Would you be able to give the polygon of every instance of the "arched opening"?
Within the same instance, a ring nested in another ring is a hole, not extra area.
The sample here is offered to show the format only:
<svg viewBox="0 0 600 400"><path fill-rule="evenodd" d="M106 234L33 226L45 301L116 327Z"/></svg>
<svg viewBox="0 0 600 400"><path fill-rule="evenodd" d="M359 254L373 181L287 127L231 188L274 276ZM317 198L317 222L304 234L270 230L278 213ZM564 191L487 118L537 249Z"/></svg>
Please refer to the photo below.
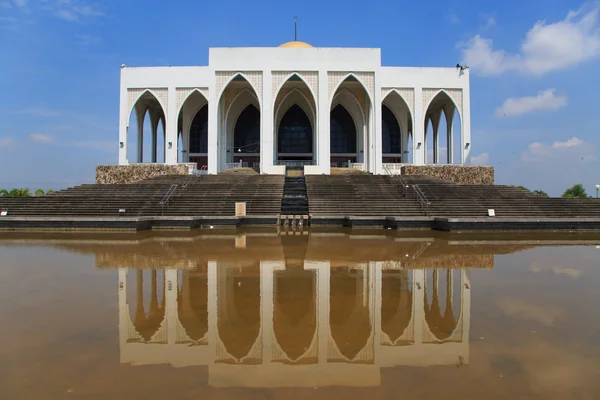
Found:
<svg viewBox="0 0 600 400"><path fill-rule="evenodd" d="M197 90L193 90L187 97L179 110L178 123L178 160L181 162L186 162L196 163L198 169L208 165L208 100Z"/></svg>
<svg viewBox="0 0 600 400"><path fill-rule="evenodd" d="M400 341L399 339L405 336L405 332L411 322L413 310L413 302L412 283L408 270L391 270L382 272L382 291L381 314L381 326L382 332L386 334L391 345L405 344L409 344L412 340L406 340Z"/></svg>
<svg viewBox="0 0 600 400"><path fill-rule="evenodd" d="M309 349L315 336L317 326L316 309L316 275L314 271L308 271L300 267L289 267L284 271L276 271L274 278L274 306L273 329L279 345L289 358L288 362L297 363L312 362L308 359L299 360Z"/></svg>
<svg viewBox="0 0 600 400"><path fill-rule="evenodd" d="M340 104L335 107L331 112L330 121L330 143L331 165L337 167L346 167L348 161L353 163L357 162L359 155L357 151L357 130L353 119L349 112Z"/></svg>
<svg viewBox="0 0 600 400"><path fill-rule="evenodd" d="M208 281L206 271L190 271L186 270L181 272L181 284L179 288L177 299L178 313L179 320L190 340L194 342L198 342L204 338L208 331Z"/></svg>
<svg viewBox="0 0 600 400"><path fill-rule="evenodd" d="M135 291L129 290L127 302L129 306L129 310L135 330L144 342L150 342L159 330L165 319L165 301L164 278L164 272L155 270L130 270L127 277L128 282L135 281Z"/></svg>
<svg viewBox="0 0 600 400"><path fill-rule="evenodd" d="M259 338L259 334L261 330L261 298L260 265L239 267L220 265L217 279L219 283L217 300L218 304L218 334L227 352L239 362L247 358L254 344ZM257 363L257 360L247 360L248 363Z"/></svg>
<svg viewBox="0 0 600 400"><path fill-rule="evenodd" d="M425 319L431 332L437 340L442 341L450 339L457 327L460 315L461 303L460 270L448 269L433 269L426 272L424 296Z"/></svg>
<svg viewBox="0 0 600 400"><path fill-rule="evenodd" d="M234 130L234 146L233 144L234 157L233 162L237 163L241 162L243 167L253 167L255 162L259 162L260 152L260 111L254 105L250 104L242 112L237 119Z"/></svg>
<svg viewBox="0 0 600 400"><path fill-rule="evenodd" d="M295 160L302 161L311 161L313 158L313 131L310 120L304 110L295 103L284 114L279 124L277 132L278 139L277 148L278 160L285 161Z"/></svg>
<svg viewBox="0 0 600 400"><path fill-rule="evenodd" d="M404 99L397 91L393 90L383 99L382 110L382 162L385 164L396 164L412 162L412 118L410 110Z"/></svg>
<svg viewBox="0 0 600 400"><path fill-rule="evenodd" d="M275 99L274 108L274 130L277 136L274 144L275 164L295 165L300 164L313 164L315 159L316 108L316 104L313 94L304 80L299 75L295 74L287 79L280 89Z"/></svg>
<svg viewBox="0 0 600 400"><path fill-rule="evenodd" d="M346 360L353 361L366 346L372 334L372 328L369 305L369 285L365 270L361 268L343 267L338 267L331 270L330 281L330 324L331 334L340 352Z"/></svg>
<svg viewBox="0 0 600 400"><path fill-rule="evenodd" d="M260 133L261 129L260 120L260 103L253 87L241 74L237 74L227 85L221 96L219 104L219 144L218 149L219 163L219 171L240 166L260 169Z"/></svg>
<svg viewBox="0 0 600 400"><path fill-rule="evenodd" d="M127 158L130 163L137 163L152 162L150 163L164 162L166 153L165 142L165 114L161 104L151 91L146 90L137 100L132 109L129 118L127 130Z"/></svg>
<svg viewBox="0 0 600 400"><path fill-rule="evenodd" d="M371 128L371 102L368 93L362 83L355 76L350 75L343 81L337 89L334 95L331 108L330 123L330 158L331 166L336 167L344 167L348 166L348 162L363 164L364 170L368 169L367 165L368 159L367 155L369 132ZM344 118L345 126L346 130L343 136L338 136L334 142L333 133L332 131L334 120L338 118ZM351 138L352 129L348 125L349 122L337 106L342 106L345 111L350 115L353 122L355 135Z"/></svg>
<svg viewBox="0 0 600 400"><path fill-rule="evenodd" d="M427 154L425 159L427 164L463 163L461 138L462 130L460 118L457 107L453 100L443 89L430 102L425 113L425 141Z"/></svg>

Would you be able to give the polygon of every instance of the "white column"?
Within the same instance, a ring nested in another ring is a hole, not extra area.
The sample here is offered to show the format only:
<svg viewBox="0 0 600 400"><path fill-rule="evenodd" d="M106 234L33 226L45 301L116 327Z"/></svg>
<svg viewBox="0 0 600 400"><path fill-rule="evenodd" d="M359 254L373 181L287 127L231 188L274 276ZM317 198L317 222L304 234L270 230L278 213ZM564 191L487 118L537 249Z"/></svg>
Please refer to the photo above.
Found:
<svg viewBox="0 0 600 400"><path fill-rule="evenodd" d="M127 90L124 86L123 79L123 69L121 69L120 96L120 104L119 127L119 143L117 144L119 149L119 165L128 165L128 158L127 154L128 148L128 133L130 114L131 110L128 109L128 97Z"/></svg>
<svg viewBox="0 0 600 400"><path fill-rule="evenodd" d="M371 171L376 174L383 174L382 151L382 114L381 110L382 106L381 90L381 86L379 83L379 77L377 73L375 73L374 80L374 92L370 124L372 133L369 145L369 162L372 167Z"/></svg>
<svg viewBox="0 0 600 400"><path fill-rule="evenodd" d="M127 340L127 336L128 326L130 322L127 317L128 316L127 293L127 268L119 268L118 276L119 286L118 290L119 308L119 333L120 345L121 347L126 344Z"/></svg>
<svg viewBox="0 0 600 400"><path fill-rule="evenodd" d="M374 346L375 360L378 360L378 354L381 348L381 318L382 296L382 276L383 262L374 262L373 268L374 270L373 290L372 297L374 300ZM384 347L381 351L385 351Z"/></svg>
<svg viewBox="0 0 600 400"><path fill-rule="evenodd" d="M447 128L446 136L447 146L447 163L451 164L454 163L453 139L453 121L455 108L450 106L448 111L444 111L445 113Z"/></svg>
<svg viewBox="0 0 600 400"><path fill-rule="evenodd" d="M467 84L463 90L463 111L461 116L460 114L461 130L461 142L462 148L461 152L462 156L461 160L461 164L466 164L470 157L472 147L471 142L471 130L470 107L470 87L468 83L469 77L469 71L467 70L465 74L460 79L467 79Z"/></svg>
<svg viewBox="0 0 600 400"><path fill-rule="evenodd" d="M165 147L166 149L165 164L177 164L178 143L177 132L177 116L176 91L175 87L168 87L168 114L166 117L167 128L165 138Z"/></svg>
<svg viewBox="0 0 600 400"><path fill-rule="evenodd" d="M142 164L143 160L143 133L144 125L145 107L138 104L135 107L136 114L137 128L137 162Z"/></svg>
<svg viewBox="0 0 600 400"><path fill-rule="evenodd" d="M330 311L329 307L330 303L330 262L326 261L323 261L321 266L317 269L317 285L318 327L318 363L323 364L327 363L327 358L328 342L330 327Z"/></svg>
<svg viewBox="0 0 600 400"><path fill-rule="evenodd" d="M175 344L177 335L176 329L178 320L177 294L178 288L178 284L177 269L165 269L165 279L164 286L166 289L166 306L167 332L167 340L168 344Z"/></svg>
<svg viewBox="0 0 600 400"><path fill-rule="evenodd" d="M272 341L274 336L273 323L273 318L274 306L273 302L274 290L274 269L280 269L285 270L285 265L282 261L280 266L275 268L272 262L261 262L260 268L261 300L261 315L262 337L262 350L263 348L262 360L263 364L269 364L272 360Z"/></svg>
<svg viewBox="0 0 600 400"><path fill-rule="evenodd" d="M157 130L161 119L159 115L151 109L149 109L150 115L152 131L151 143L151 162L156 164L157 160Z"/></svg>
<svg viewBox="0 0 600 400"><path fill-rule="evenodd" d="M209 174L215 174L218 172L219 156L218 146L220 145L219 140L219 121L218 108L219 100L216 85L216 78L214 73L209 87L208 106L208 165L207 169Z"/></svg>
<svg viewBox="0 0 600 400"><path fill-rule="evenodd" d="M260 157L260 173L269 173L273 165L274 157L274 100L272 92L272 72L268 70L263 70L263 80L261 110L261 134Z"/></svg>
<svg viewBox="0 0 600 400"><path fill-rule="evenodd" d="M425 132L424 128L425 124L425 117L422 102L422 87L415 87L415 104L414 118L413 125L413 144L412 148L413 156L413 164L418 165L424 165L425 161L426 147L424 138ZM417 144L421 143L420 149Z"/></svg>
<svg viewBox="0 0 600 400"><path fill-rule="evenodd" d="M317 102L318 113L318 120L316 138L316 149L312 149L317 153L317 163L321 174L330 174L330 168L330 102L328 90L328 77L327 70L319 70L319 90Z"/></svg>
<svg viewBox="0 0 600 400"><path fill-rule="evenodd" d="M441 119L441 111L442 113L441 109L439 114L433 116L432 120L433 134L433 163L438 165L439 161L439 149L440 151L439 142L439 127Z"/></svg>

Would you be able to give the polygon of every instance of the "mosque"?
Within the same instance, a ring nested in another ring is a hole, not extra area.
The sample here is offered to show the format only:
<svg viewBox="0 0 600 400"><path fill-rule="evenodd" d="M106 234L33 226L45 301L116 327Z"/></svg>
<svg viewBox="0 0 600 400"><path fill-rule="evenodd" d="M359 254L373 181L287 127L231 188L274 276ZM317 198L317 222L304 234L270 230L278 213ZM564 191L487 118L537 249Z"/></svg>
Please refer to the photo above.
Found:
<svg viewBox="0 0 600 400"><path fill-rule="evenodd" d="M317 48L301 41L292 41L276 47L246 48L209 48L209 66L156 67L122 67L120 93L119 166L143 163L172 165L186 163L212 174L239 167L254 168L262 174L284 174L286 167L303 167L305 174L329 174L332 167L357 169L377 174L400 169L403 165L448 164L466 164L471 148L469 70L460 66L446 68L381 66L381 48ZM144 135L151 135L151 144L144 146Z"/></svg>

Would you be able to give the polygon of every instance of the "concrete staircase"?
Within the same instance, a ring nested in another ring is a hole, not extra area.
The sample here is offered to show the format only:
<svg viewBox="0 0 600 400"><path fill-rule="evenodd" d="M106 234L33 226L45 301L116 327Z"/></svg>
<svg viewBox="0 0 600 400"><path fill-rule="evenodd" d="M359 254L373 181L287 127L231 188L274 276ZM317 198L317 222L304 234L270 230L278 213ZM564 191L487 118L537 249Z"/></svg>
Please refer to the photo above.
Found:
<svg viewBox="0 0 600 400"><path fill-rule="evenodd" d="M0 208L9 210L9 216L119 216L119 209L125 209L128 216L235 216L235 202L242 201L246 202L247 215L276 215L280 213L284 182L283 176L250 175L207 175L205 176L163 176L134 184L116 185L106 185L86 184L63 190L47 196L14 198L0 196ZM168 205L164 208L160 203L173 185L177 185Z"/></svg>
<svg viewBox="0 0 600 400"><path fill-rule="evenodd" d="M320 216L423 216L417 201L404 195L402 189L387 176L360 174L348 174L349 175L313 176L307 176L306 180L309 208L311 215Z"/></svg>

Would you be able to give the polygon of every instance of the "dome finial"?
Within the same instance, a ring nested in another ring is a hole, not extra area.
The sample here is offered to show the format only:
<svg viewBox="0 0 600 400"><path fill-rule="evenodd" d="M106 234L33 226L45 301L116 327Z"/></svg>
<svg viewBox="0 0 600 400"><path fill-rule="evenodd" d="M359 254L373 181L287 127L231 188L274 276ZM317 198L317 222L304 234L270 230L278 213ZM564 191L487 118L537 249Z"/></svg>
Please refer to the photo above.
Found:
<svg viewBox="0 0 600 400"><path fill-rule="evenodd" d="M297 21L298 17L296 15L294 18L294 41L297 42Z"/></svg>

